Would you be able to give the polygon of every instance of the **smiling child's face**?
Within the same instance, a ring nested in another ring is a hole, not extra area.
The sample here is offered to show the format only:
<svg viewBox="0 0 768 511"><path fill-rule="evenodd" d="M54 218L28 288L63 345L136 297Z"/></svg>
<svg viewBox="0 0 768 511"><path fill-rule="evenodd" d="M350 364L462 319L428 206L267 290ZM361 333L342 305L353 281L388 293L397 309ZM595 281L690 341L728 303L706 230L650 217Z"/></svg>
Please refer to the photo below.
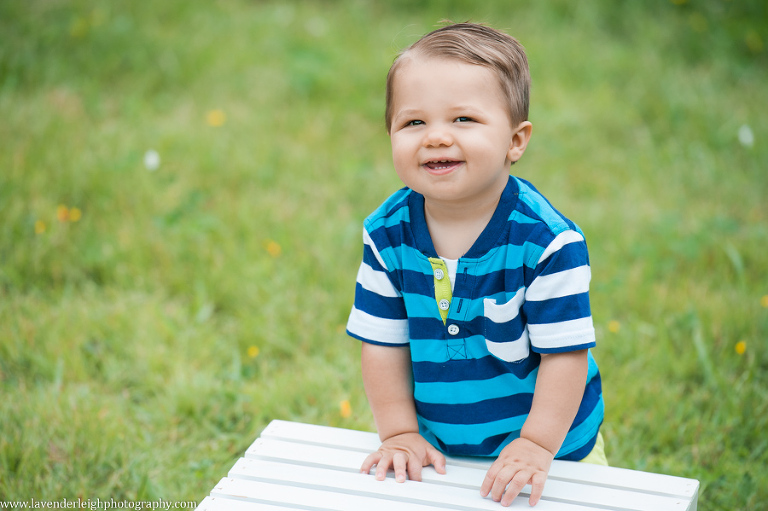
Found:
<svg viewBox="0 0 768 511"><path fill-rule="evenodd" d="M424 195L425 200L440 204L471 207L481 202L498 200L508 180L510 164L520 158L527 142L527 137L522 142L518 134L520 126L512 126L506 102L496 75L488 68L452 59L414 56L405 61L398 70L393 83L393 111L390 133L394 166L398 175L406 186Z"/></svg>

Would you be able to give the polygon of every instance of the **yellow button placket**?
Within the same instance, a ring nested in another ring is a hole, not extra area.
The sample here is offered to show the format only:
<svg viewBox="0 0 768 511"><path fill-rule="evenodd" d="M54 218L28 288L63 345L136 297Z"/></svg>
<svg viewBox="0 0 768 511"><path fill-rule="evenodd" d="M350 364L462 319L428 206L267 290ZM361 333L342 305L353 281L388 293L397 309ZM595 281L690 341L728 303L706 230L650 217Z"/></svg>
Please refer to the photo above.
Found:
<svg viewBox="0 0 768 511"><path fill-rule="evenodd" d="M434 282L436 304L441 317L444 324L446 324L452 298L452 294L451 283L447 267L444 261L440 258L429 258L432 267Z"/></svg>

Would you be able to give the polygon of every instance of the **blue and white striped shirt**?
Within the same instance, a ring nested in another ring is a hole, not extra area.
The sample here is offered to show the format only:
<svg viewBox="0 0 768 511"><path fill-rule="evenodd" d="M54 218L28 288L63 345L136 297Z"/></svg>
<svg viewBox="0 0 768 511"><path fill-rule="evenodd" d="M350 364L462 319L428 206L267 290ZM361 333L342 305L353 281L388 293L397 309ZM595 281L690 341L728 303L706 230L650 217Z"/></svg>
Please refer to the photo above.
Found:
<svg viewBox="0 0 768 511"><path fill-rule="evenodd" d="M436 278L444 278L434 265L436 254L424 217L424 197L405 187L386 200L364 223L364 257L358 274L354 305L347 326L348 334L367 343L391 346L410 346L414 380L414 396L421 434L444 453L458 455L497 456L508 443L517 438L530 410L541 354L573 351L594 347L595 340L588 295L590 271L587 249L583 234L575 224L560 214L529 182L510 176L494 215L472 248L459 259L452 295L444 305L443 317L436 301ZM580 460L591 451L603 418L603 402L599 370L590 352L588 378L580 409L556 458Z"/></svg>

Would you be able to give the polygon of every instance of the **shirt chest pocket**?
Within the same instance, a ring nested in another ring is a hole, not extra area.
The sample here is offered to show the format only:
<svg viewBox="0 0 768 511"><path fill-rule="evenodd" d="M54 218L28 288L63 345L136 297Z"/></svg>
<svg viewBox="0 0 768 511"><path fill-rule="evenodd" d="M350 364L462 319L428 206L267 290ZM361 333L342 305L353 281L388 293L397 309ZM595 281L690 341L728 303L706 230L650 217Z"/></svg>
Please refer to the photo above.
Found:
<svg viewBox="0 0 768 511"><path fill-rule="evenodd" d="M527 328L520 314L520 310L524 301L524 292L522 288L512 299L504 303L499 303L494 299L484 299L483 303L484 313L483 327L486 346L489 352L494 356L505 362L518 362L527 358L530 353L530 345Z"/></svg>

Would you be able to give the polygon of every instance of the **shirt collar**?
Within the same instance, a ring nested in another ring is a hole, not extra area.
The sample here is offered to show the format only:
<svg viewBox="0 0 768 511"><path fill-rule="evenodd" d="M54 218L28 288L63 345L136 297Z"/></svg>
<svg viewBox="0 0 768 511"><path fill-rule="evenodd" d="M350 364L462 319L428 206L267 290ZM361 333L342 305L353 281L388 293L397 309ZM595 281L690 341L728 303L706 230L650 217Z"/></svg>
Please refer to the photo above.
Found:
<svg viewBox="0 0 768 511"><path fill-rule="evenodd" d="M471 248L461 258L480 258L495 246L504 229L509 218L517 203L519 191L519 187L515 178L510 176L506 186L503 191L493 216ZM416 247L421 253L428 257L438 257L431 238L426 221L424 210L424 196L412 190L408 200L410 223Z"/></svg>

